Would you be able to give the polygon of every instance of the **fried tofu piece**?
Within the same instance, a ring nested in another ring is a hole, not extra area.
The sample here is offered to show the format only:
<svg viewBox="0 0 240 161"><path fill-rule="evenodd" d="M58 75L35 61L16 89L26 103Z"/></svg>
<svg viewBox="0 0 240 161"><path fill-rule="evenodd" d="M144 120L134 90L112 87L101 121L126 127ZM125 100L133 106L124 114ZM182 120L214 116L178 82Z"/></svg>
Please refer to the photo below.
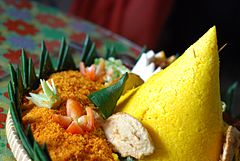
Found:
<svg viewBox="0 0 240 161"><path fill-rule="evenodd" d="M125 113L121 112L114 114L106 120L106 121L103 126L104 131L109 142L113 144L115 151L120 153L122 157L132 156L133 157L139 159L143 157L144 156L152 154L154 150L154 147L152 143L149 135L147 131L139 121L133 117Z"/></svg>

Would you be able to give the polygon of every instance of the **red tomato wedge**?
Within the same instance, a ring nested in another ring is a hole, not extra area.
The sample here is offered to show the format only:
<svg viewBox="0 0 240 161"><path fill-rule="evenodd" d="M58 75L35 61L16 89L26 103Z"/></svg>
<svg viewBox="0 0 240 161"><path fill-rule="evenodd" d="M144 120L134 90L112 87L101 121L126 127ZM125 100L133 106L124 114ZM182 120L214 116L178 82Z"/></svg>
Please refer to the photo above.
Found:
<svg viewBox="0 0 240 161"><path fill-rule="evenodd" d="M87 127L89 131L93 130L95 128L94 121L94 112L92 108L90 107L86 107L87 114L88 120Z"/></svg>
<svg viewBox="0 0 240 161"><path fill-rule="evenodd" d="M55 122L59 124L60 124L60 127L61 125L64 129L68 128L68 127L71 123L72 122L72 118L67 116L60 115L56 114L53 114L52 118L54 122Z"/></svg>
<svg viewBox="0 0 240 161"><path fill-rule="evenodd" d="M67 116L71 117L75 120L77 120L80 116L84 115L84 108L82 104L81 104L77 101L72 99L68 99L66 104Z"/></svg>
<svg viewBox="0 0 240 161"><path fill-rule="evenodd" d="M77 121L72 121L72 122L66 130L66 132L68 132L72 134L84 134L84 132L82 128L78 125Z"/></svg>

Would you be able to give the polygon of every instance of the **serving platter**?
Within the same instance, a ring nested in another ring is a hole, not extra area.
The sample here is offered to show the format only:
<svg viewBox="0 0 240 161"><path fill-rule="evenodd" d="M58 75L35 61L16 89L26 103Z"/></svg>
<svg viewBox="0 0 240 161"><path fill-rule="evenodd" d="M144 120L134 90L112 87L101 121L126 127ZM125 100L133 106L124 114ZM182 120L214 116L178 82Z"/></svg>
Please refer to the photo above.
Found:
<svg viewBox="0 0 240 161"><path fill-rule="evenodd" d="M34 149L33 156L30 152L29 154L29 149L24 149L25 146L26 148L26 142L24 146L24 142L26 139L21 141L20 137L23 137L23 133L26 133L26 137L29 138L28 136L31 138L32 134L31 135L27 135L29 134L29 126L28 129L23 129L22 133L19 134L20 138L19 138L17 133L19 133L19 126L16 126L16 117L15 112L18 116L17 117L19 118L22 116L17 112L16 111L16 107L13 107L13 103L15 103L15 106L21 107L19 103L19 101L17 94L13 92L19 91L14 89L10 89L14 87L11 86L18 87L15 85L20 83L18 82L14 84L14 76L15 74L15 79L18 78L17 82L18 80L19 82L19 72L17 67L16 72L13 68L10 71L12 78L9 84L9 92L11 103L10 107L10 111L8 113L6 123L6 129L7 137L10 147L12 150L14 157L18 160L25 161L32 160L29 158L35 158L35 155L39 155L40 154L35 154L35 143L38 147L39 145L34 140ZM136 73L146 81L149 78L145 76L149 76L150 77L155 71L156 73L156 67L151 65L153 64L149 61L152 59L151 55L155 55L154 51L150 51L149 53L143 54L135 65L132 71L140 71L140 73ZM59 59L60 64L58 63L57 69L51 68L51 73L47 70L46 71L46 62L41 62L40 60L40 64L44 64L45 66L45 67L42 67L42 72L41 74L41 70L40 70L38 78L34 77L34 81L38 81L39 78L42 78L50 75L52 73L57 72L62 70L66 70L74 68L71 63L73 62L71 57L69 61L67 61L62 58L69 58L69 56L65 50L69 48L65 46L65 40L62 41L63 47L59 50L63 49L65 51L59 53L63 53L63 56L59 55L60 61ZM37 83L29 83L30 85L23 88L30 89L35 89L37 88L33 85ZM42 49L45 54L45 56L41 57L41 60L49 59L47 54L46 49ZM24 66L24 61L28 63L28 59L24 56L24 52L22 58L22 61ZM28 70L29 75L30 75L35 72L31 72L31 65L29 65ZM23 94L19 97L21 98L25 97ZM43 150L44 153L44 149L41 149L43 147L40 147L40 151ZM157 68L157 71L161 70L161 68ZM86 40L86 44L87 44L89 40ZM146 75L146 70L148 72ZM31 134L31 130L30 128L30 132ZM237 138L239 135L238 133ZM69 67L71 68L66 68ZM47 76L46 74L47 71Z"/></svg>

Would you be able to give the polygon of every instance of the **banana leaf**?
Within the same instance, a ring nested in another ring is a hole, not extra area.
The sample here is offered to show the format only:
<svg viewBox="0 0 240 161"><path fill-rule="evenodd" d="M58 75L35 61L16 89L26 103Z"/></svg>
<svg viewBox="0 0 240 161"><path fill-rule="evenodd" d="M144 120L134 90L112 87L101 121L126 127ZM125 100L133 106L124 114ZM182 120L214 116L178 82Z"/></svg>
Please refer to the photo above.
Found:
<svg viewBox="0 0 240 161"><path fill-rule="evenodd" d="M47 79L49 75L55 72L53 65L48 52L45 45L44 40L42 43L41 51L42 50L40 58L39 74L39 78ZM38 85L39 83L39 79L36 84ZM35 87L35 84L34 85Z"/></svg>
<svg viewBox="0 0 240 161"><path fill-rule="evenodd" d="M62 60L60 68L60 70L76 70L76 66L74 61L72 57L69 52L69 46L66 46L65 50L63 54L64 54Z"/></svg>
<svg viewBox="0 0 240 161"><path fill-rule="evenodd" d="M107 118L113 113L118 100L120 97L124 89L125 83L128 77L128 73L125 73L120 79L119 81L112 85L108 87L102 89L98 91L92 93L87 97L92 101L90 102L94 103L101 113L105 119Z"/></svg>
<svg viewBox="0 0 240 161"><path fill-rule="evenodd" d="M84 42L83 47L81 59L81 61L85 63L86 66L89 66L94 63L94 60L97 56L96 50L95 43L91 43L93 42L91 41L89 35L87 35Z"/></svg>
<svg viewBox="0 0 240 161"><path fill-rule="evenodd" d="M38 87L38 83L37 85L38 81L37 81L38 79L36 75L35 70L32 60L33 59L29 59L28 64L28 78L29 76L28 80L28 84L30 89L35 89Z"/></svg>
<svg viewBox="0 0 240 161"><path fill-rule="evenodd" d="M49 161L52 159L47 155L45 153L45 149L42 149L44 148L46 148L45 144L43 147L43 148L40 147L38 143L35 141L34 142L34 146L33 144L35 154L34 152L34 160L43 161Z"/></svg>
<svg viewBox="0 0 240 161"><path fill-rule="evenodd" d="M60 48L58 60L57 67L57 71L70 70L70 69L75 71L76 67L75 63L72 57L72 55L70 55L69 51L69 47L66 43L65 38L62 38L61 42L61 46Z"/></svg>
<svg viewBox="0 0 240 161"><path fill-rule="evenodd" d="M64 37L62 37L61 42L61 46L60 47L58 59L57 68L57 69L55 70L60 71L61 65L62 67L62 61L64 54L66 46L66 42Z"/></svg>
<svg viewBox="0 0 240 161"><path fill-rule="evenodd" d="M24 49L22 49L21 62L22 72L23 84L25 89L29 88L28 87L28 58L26 56Z"/></svg>

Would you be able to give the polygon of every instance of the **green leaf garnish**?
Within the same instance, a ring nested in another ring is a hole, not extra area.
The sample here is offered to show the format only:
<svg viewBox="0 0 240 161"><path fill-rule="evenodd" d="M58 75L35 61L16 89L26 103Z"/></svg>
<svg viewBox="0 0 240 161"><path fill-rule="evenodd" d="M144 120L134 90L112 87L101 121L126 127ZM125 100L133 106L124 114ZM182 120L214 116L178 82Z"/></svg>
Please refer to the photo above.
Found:
<svg viewBox="0 0 240 161"><path fill-rule="evenodd" d="M43 144L43 145L42 149L36 141L35 141L33 145L34 151L35 152L34 155L34 160L39 161L48 161L52 159L47 155L46 156L44 152L47 150L45 150L46 146L46 145Z"/></svg>
<svg viewBox="0 0 240 161"><path fill-rule="evenodd" d="M16 73L17 71L17 85L18 93L19 97L18 97L20 102L21 102L24 95L24 88L23 84L22 75L19 67L17 67L16 71L17 69Z"/></svg>
<svg viewBox="0 0 240 161"><path fill-rule="evenodd" d="M17 87L17 74L12 64L10 64L9 67L11 79L11 81L13 85L13 87Z"/></svg>
<svg viewBox="0 0 240 161"><path fill-rule="evenodd" d="M26 89L24 89L23 84L21 72L18 66L16 72L11 64L10 63L11 80L8 85L8 92L10 100L10 111L15 128L19 138L20 138L21 141L24 148L28 154L30 158L34 159L34 155L37 154L36 151L34 151L33 147L34 141L35 143L31 129L29 125L28 126L25 133L23 125L21 123L21 100ZM46 157L48 156L47 153L43 153L39 156L44 157L42 156Z"/></svg>
<svg viewBox="0 0 240 161"><path fill-rule="evenodd" d="M59 71L61 67L62 63L63 56L65 51L66 46L66 42L64 37L62 37L60 49L59 54L57 66L57 71Z"/></svg>
<svg viewBox="0 0 240 161"><path fill-rule="evenodd" d="M25 134L21 125L18 118L17 119L16 107L11 101L10 106L10 111L15 127L18 135L21 140L21 141L23 145L23 146L31 158L32 158L33 154L34 153L31 145L28 139Z"/></svg>
<svg viewBox="0 0 240 161"><path fill-rule="evenodd" d="M113 113L118 100L120 97L124 89L125 83L128 77L128 73L125 73L120 79L119 81L112 85L108 87L102 89L98 91L91 93L88 97L96 106L102 114L105 119L109 117Z"/></svg>
<svg viewBox="0 0 240 161"><path fill-rule="evenodd" d="M43 78L43 73L44 61L47 49L46 48L45 42L43 41L42 40L41 47L41 53L40 57L39 70L39 78Z"/></svg>
<svg viewBox="0 0 240 161"><path fill-rule="evenodd" d="M74 61L72 57L69 53L69 46L66 46L63 57L62 62L60 68L60 70L71 70L69 69L75 70L76 68L75 62Z"/></svg>
<svg viewBox="0 0 240 161"><path fill-rule="evenodd" d="M14 90L13 83L10 81L8 84L8 92L10 100L10 102L15 106L13 106L14 108L13 109L15 114L16 114L15 116L18 122L21 122L21 112L19 108L18 107L17 99L16 94Z"/></svg>
<svg viewBox="0 0 240 161"><path fill-rule="evenodd" d="M28 124L27 127L26 131L26 135L30 143L33 145L34 141L34 137L32 132L30 124Z"/></svg>
<svg viewBox="0 0 240 161"><path fill-rule="evenodd" d="M22 74L24 88L27 89L28 87L28 58L27 58L24 50L22 49L21 61L22 71L23 71Z"/></svg>
<svg viewBox="0 0 240 161"><path fill-rule="evenodd" d="M47 148L46 144L44 143L41 148L43 152L43 156L44 155L46 159L47 157L49 161L51 161L51 158Z"/></svg>
<svg viewBox="0 0 240 161"><path fill-rule="evenodd" d="M96 59L96 48L95 43L92 43L91 47L88 53L87 57L85 61L86 66L89 66L93 64L94 62L95 57Z"/></svg>
<svg viewBox="0 0 240 161"><path fill-rule="evenodd" d="M76 66L71 55L69 53L69 47L66 43L64 36L61 41L61 45L59 53L58 61L57 66L57 71L70 70L70 69L75 70L76 68Z"/></svg>
<svg viewBox="0 0 240 161"><path fill-rule="evenodd" d="M54 84L53 80L51 78L51 84L50 84L44 80L40 80L43 91L43 93L41 94L29 93L31 97L25 97L30 100L36 105L40 107L44 107L56 109L58 106L60 102L60 97Z"/></svg>
<svg viewBox="0 0 240 161"><path fill-rule="evenodd" d="M94 63L94 59L97 57L96 54L96 50L95 43L91 43L93 42L91 41L89 35L87 35L84 42L83 47L82 55L81 60L81 61L85 63L86 66L89 66L93 64Z"/></svg>
<svg viewBox="0 0 240 161"><path fill-rule="evenodd" d="M28 78L29 76L28 82L29 88L34 89L36 89L38 86L38 80L37 82L38 79L36 75L32 60L33 59L29 59L28 64Z"/></svg>
<svg viewBox="0 0 240 161"><path fill-rule="evenodd" d="M55 72L54 68L52 64L52 62L50 58L49 54L46 48L44 41L42 43L41 51L42 50L40 58L39 74L39 78L46 79L47 79L48 76L54 72ZM37 85L39 82L38 80Z"/></svg>
<svg viewBox="0 0 240 161"><path fill-rule="evenodd" d="M84 61L86 60L89 49L90 50L92 43L90 39L89 35L86 35L86 36L85 40L83 44L83 48L82 52L81 61L85 62Z"/></svg>

